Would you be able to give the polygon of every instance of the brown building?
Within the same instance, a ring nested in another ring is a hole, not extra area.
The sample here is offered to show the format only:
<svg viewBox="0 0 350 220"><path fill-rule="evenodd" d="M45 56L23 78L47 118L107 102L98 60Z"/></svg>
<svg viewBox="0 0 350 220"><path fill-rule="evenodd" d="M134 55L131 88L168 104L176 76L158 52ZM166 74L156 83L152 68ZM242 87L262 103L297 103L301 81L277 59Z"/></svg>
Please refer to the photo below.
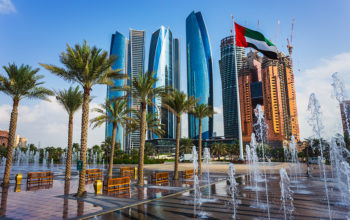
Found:
<svg viewBox="0 0 350 220"><path fill-rule="evenodd" d="M0 145L2 145L6 147L7 147L8 143L9 132L5 130L0 130Z"/></svg>
<svg viewBox="0 0 350 220"><path fill-rule="evenodd" d="M342 122L344 135L348 135L348 132L350 128L350 100L344 100L340 105L340 109ZM348 123L347 121L348 119Z"/></svg>
<svg viewBox="0 0 350 220"><path fill-rule="evenodd" d="M250 136L253 130L254 116L254 109L258 103L262 105L265 115L265 120L268 126L267 133L267 141L273 144L282 144L283 140L290 140L292 134L298 140L300 139L299 130L294 83L294 78L289 57L280 52L278 60L273 60L266 58L261 59L256 52L250 52L243 62L243 67L240 72L239 79L241 107L242 128L243 142L250 142Z"/></svg>

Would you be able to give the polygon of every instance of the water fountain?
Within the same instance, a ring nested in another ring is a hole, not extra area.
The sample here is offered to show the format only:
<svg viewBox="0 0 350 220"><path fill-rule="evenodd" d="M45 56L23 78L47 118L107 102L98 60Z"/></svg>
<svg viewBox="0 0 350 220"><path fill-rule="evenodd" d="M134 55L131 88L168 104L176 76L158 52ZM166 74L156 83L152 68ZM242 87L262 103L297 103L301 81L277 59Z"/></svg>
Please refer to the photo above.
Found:
<svg viewBox="0 0 350 220"><path fill-rule="evenodd" d="M323 144L322 146L321 132L323 128L321 117L320 106L319 102L316 97L314 93L313 92L310 96L308 106L308 112L309 110L311 117L310 115L309 123L312 127L314 133L319 142L320 159L319 168L322 172L323 179L324 181L324 185L327 202L328 208L329 218L332 219L331 211L330 207L328 189L327 178L325 165L324 161Z"/></svg>
<svg viewBox="0 0 350 220"><path fill-rule="evenodd" d="M261 105L258 104L254 110L254 113L257 120L254 126L255 133L256 133L261 143L262 153L262 158L264 169L265 192L266 198L266 204L268 215L268 219L270 219L270 213L269 202L268 189L266 171L265 152L264 145L264 141L266 134L266 130L267 126L265 122L264 115Z"/></svg>
<svg viewBox="0 0 350 220"><path fill-rule="evenodd" d="M235 219L236 219L236 212L238 204L237 198L238 196L238 190L237 185L238 185L235 178L235 171L234 164L230 163L229 166L228 173L230 185L229 188L229 193L231 196L231 205L232 203L234 214L233 212L232 218Z"/></svg>
<svg viewBox="0 0 350 220"><path fill-rule="evenodd" d="M287 213L292 219L292 214L294 210L293 199L293 192L290 188L290 180L286 171L285 168L281 168L280 171L280 181L281 195L281 199L284 212L284 219L286 220L287 218Z"/></svg>
<svg viewBox="0 0 350 220"><path fill-rule="evenodd" d="M208 198L209 200L211 196L210 179L210 171L209 162L211 158L209 148L205 147L204 149L204 153L203 153L205 168L207 180L208 190Z"/></svg>
<svg viewBox="0 0 350 220"><path fill-rule="evenodd" d="M201 195L199 182L198 175L198 154L195 146L193 146L192 151L192 161L194 172L194 182L193 186L194 190L194 215L197 216L197 210L200 210L201 202Z"/></svg>
<svg viewBox="0 0 350 220"><path fill-rule="evenodd" d="M295 183L299 188L299 180L298 176L301 172L302 174L300 163L298 159L298 152L296 146L296 141L294 136L292 134L291 141L289 144L290 160L291 158L289 165L290 172L290 176L293 176L293 181L291 182Z"/></svg>

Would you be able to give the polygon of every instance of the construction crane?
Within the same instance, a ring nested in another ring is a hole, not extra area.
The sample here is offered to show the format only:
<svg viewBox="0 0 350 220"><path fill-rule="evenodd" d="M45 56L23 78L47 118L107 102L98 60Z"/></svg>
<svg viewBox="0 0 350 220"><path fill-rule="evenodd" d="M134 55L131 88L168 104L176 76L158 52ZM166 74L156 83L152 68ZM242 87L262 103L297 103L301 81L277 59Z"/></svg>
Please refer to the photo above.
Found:
<svg viewBox="0 0 350 220"><path fill-rule="evenodd" d="M289 54L291 65L293 65L292 56L292 52L293 48L292 43L293 36L294 26L295 19L292 19L292 23L291 30L290 41L287 37L287 46Z"/></svg>

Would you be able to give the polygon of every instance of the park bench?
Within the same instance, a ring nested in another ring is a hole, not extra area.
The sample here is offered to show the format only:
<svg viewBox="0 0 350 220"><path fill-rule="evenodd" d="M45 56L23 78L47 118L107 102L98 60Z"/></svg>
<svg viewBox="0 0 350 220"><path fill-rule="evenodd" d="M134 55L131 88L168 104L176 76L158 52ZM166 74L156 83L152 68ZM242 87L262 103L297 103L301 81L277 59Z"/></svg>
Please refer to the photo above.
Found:
<svg viewBox="0 0 350 220"><path fill-rule="evenodd" d="M27 175L27 184L41 184L45 183L52 184L53 182L53 178L54 176L52 172L50 171L46 171L48 172L28 172Z"/></svg>
<svg viewBox="0 0 350 220"><path fill-rule="evenodd" d="M103 172L102 170L98 169L87 169L86 172L86 179L88 180L95 179L93 180L97 179L102 180Z"/></svg>
<svg viewBox="0 0 350 220"><path fill-rule="evenodd" d="M169 182L169 172L164 172L160 173L155 173L155 175L152 175L151 178L152 182L156 184L162 183Z"/></svg>
<svg viewBox="0 0 350 220"><path fill-rule="evenodd" d="M120 167L120 170L121 176L134 176L135 174L135 169L132 167Z"/></svg>
<svg viewBox="0 0 350 220"><path fill-rule="evenodd" d="M194 170L192 169L188 170L183 171L183 179L188 179L192 178L194 174Z"/></svg>
<svg viewBox="0 0 350 220"><path fill-rule="evenodd" d="M113 191L128 190L130 189L130 177L121 177L117 178L112 178L106 179L103 183L103 190L109 192Z"/></svg>

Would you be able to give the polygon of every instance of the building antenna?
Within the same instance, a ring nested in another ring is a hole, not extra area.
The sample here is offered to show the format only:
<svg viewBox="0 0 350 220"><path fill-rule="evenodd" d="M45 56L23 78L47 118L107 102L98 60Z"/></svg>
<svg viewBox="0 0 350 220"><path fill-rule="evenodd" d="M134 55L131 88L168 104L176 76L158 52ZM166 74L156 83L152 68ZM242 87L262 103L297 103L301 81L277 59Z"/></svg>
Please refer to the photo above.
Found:
<svg viewBox="0 0 350 220"><path fill-rule="evenodd" d="M257 27L257 31L259 31L260 24L260 20L258 18Z"/></svg>
<svg viewBox="0 0 350 220"><path fill-rule="evenodd" d="M275 35L274 43L277 44L277 39L279 31L280 24L280 20L278 20L277 27Z"/></svg>

